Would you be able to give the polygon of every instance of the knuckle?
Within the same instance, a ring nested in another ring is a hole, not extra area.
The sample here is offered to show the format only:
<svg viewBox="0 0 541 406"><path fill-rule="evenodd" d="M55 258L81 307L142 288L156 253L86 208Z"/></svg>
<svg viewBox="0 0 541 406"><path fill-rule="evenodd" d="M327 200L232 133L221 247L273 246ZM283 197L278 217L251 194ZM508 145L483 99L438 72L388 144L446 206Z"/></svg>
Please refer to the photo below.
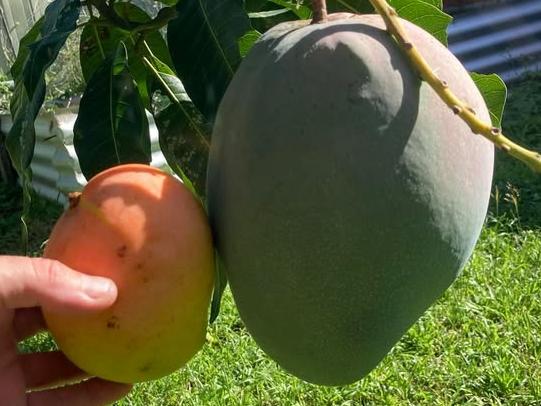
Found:
<svg viewBox="0 0 541 406"><path fill-rule="evenodd" d="M66 280L70 279L65 269L59 261L52 259L40 259L39 263L33 263L32 266L36 283L44 285L48 288L56 289L66 284Z"/></svg>
<svg viewBox="0 0 541 406"><path fill-rule="evenodd" d="M39 267L34 263L32 263L33 272L35 273L35 278L39 283L43 283L49 286L58 284L59 265L57 261L48 259L42 259Z"/></svg>

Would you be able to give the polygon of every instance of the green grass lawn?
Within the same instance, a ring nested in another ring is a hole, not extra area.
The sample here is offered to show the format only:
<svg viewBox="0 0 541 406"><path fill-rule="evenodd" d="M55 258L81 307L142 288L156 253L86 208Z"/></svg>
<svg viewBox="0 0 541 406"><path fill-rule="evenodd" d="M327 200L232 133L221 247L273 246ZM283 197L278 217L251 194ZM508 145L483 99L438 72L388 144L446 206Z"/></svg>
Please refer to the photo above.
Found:
<svg viewBox="0 0 541 406"><path fill-rule="evenodd" d="M378 367L362 381L345 387L319 387L302 382L283 371L258 348L240 321L229 291L225 295L222 311L217 321L209 329L208 341L203 350L182 370L159 381L137 385L132 393L117 405L363 405L541 405L541 177L536 177L520 164L502 154L498 154L494 193L487 222L473 256L462 274L449 290L408 332ZM541 76L536 76L513 89L504 123L506 131L528 146L541 150ZM18 244L17 216L18 192L0 184L0 253L16 253ZM54 221L60 212L60 207L36 198L30 222L32 252L37 255ZM43 334L21 344L23 351L47 350L55 347L49 337Z"/></svg>

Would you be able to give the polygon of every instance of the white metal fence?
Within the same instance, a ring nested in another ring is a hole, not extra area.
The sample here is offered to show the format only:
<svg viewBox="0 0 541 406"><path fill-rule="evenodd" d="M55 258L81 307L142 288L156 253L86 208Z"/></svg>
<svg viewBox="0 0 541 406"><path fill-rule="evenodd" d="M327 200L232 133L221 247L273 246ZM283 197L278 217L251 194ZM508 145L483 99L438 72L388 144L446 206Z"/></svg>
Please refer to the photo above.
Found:
<svg viewBox="0 0 541 406"><path fill-rule="evenodd" d="M6 72L9 68L9 64L18 50L19 41L33 24L42 14L48 4L48 0L0 0L0 70Z"/></svg>
<svg viewBox="0 0 541 406"><path fill-rule="evenodd" d="M73 127L77 116L76 111L67 109L55 111L55 114L48 113L40 115L35 123L36 135L36 144L34 157L31 164L33 175L32 186L37 193L47 198L62 204L67 204L67 193L81 190L86 183L86 178L82 175L73 144ZM168 170L168 166L159 146L158 130L149 116L150 124L152 159L151 165L159 168ZM12 123L9 115L0 115L0 131L7 135Z"/></svg>

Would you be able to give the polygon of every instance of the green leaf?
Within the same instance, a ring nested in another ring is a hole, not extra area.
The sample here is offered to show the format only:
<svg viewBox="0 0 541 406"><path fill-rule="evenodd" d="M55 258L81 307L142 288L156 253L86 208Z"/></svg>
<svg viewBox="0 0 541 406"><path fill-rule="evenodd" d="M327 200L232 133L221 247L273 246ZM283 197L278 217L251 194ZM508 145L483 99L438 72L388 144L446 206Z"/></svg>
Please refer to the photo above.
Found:
<svg viewBox="0 0 541 406"><path fill-rule="evenodd" d="M176 5L179 1L180 0L155 0L157 1L168 6L172 6Z"/></svg>
<svg viewBox="0 0 541 406"><path fill-rule="evenodd" d="M23 208L20 219L21 221L21 255L27 255L28 251L28 234L27 219L29 212L31 201L31 185L32 173L30 167L24 168L21 157L29 154L33 156L33 146L35 142L35 137L25 139L21 137L17 140L22 143L12 150L11 157L15 168L17 161L21 167L17 168L22 185L23 194ZM11 111L15 112L19 111L23 112L30 104L24 85L22 78L23 69L28 57L30 50L29 45L37 40L41 34L41 28L43 24L43 16L21 40L17 57L10 71L12 77L16 79L16 83L11 100ZM19 128L14 130L14 134L21 134L28 131L23 128L25 121L18 121ZM35 96L38 100L42 95L38 94Z"/></svg>
<svg viewBox="0 0 541 406"><path fill-rule="evenodd" d="M273 16L262 18L252 18L251 22L253 29L261 33L265 32L269 29L282 22L299 19L298 13L302 13L307 8L309 16L311 12L310 9L304 6L300 11L297 7L297 2L293 0L276 0L279 2L283 2L284 6L270 0L245 0L245 10L251 15L254 13L261 13L270 12L274 13L277 9L281 11L280 13Z"/></svg>
<svg viewBox="0 0 541 406"><path fill-rule="evenodd" d="M161 82L161 87L167 94L170 98L171 103L178 101L191 101L182 83L173 70L153 54L151 54L150 59L146 59L147 67L152 73ZM156 112L160 111L154 110Z"/></svg>
<svg viewBox="0 0 541 406"><path fill-rule="evenodd" d="M241 56L244 58L248 53L254 44L261 36L259 32L255 30L251 30L239 39L239 47Z"/></svg>
<svg viewBox="0 0 541 406"><path fill-rule="evenodd" d="M303 6L301 2L293 0L268 0L271 2L286 8L292 12L300 19L307 19L311 18L312 13L311 8L304 5Z"/></svg>
<svg viewBox="0 0 541 406"><path fill-rule="evenodd" d="M25 172L26 168L28 168L33 155L35 140L34 120L41 106L44 97L45 89L44 85L40 86L40 91L34 93L34 100L30 100L23 81L23 67L28 59L29 49L26 45L38 38L40 34L39 30L33 29L22 39L18 55L14 64L11 70L15 83L14 89L10 102L11 115L15 118L13 125L6 139L6 145L14 167L21 177Z"/></svg>
<svg viewBox="0 0 541 406"><path fill-rule="evenodd" d="M30 164L33 154L35 142L34 122L42 106L45 95L45 71L54 61L70 33L76 29L76 25L80 10L80 0L56 0L48 6L43 17L23 39L23 45L12 70L14 74L15 88L10 107L13 120L13 125L6 140L6 145L15 168L22 177ZM39 26L39 35L36 33Z"/></svg>
<svg viewBox="0 0 541 406"><path fill-rule="evenodd" d="M244 4L246 12L254 12L263 10L270 0L244 0Z"/></svg>
<svg viewBox="0 0 541 406"><path fill-rule="evenodd" d="M432 5L436 7L441 10L443 9L443 0L423 0L424 2Z"/></svg>
<svg viewBox="0 0 541 406"><path fill-rule="evenodd" d="M113 166L126 163L141 163L148 164L151 159L151 153L148 121L144 107L133 78L128 69L128 57L125 45L121 41L115 54L107 59L97 71L91 77L80 103L79 112L74 128L74 143L81 169L85 177L89 179L101 171Z"/></svg>
<svg viewBox="0 0 541 406"><path fill-rule="evenodd" d="M29 213L31 198L31 181L32 175L30 164L34 153L35 141L35 133L34 122L42 106L45 96L46 85L44 76L46 71L57 57L68 36L75 30L80 11L80 0L54 0L46 9L43 16L21 40L18 55L11 69L11 73L15 83L15 87L10 105L11 114L13 118L13 125L6 139L6 146L13 164L20 177L23 189L23 208L21 216L22 253L26 256L28 247L28 231L26 220Z"/></svg>
<svg viewBox="0 0 541 406"><path fill-rule="evenodd" d="M265 11L258 12L248 13L249 18L253 19L256 18L267 18L272 17L289 12L289 10L285 8L281 8L283 9L280 9Z"/></svg>
<svg viewBox="0 0 541 406"><path fill-rule="evenodd" d="M432 0L390 0L389 2L396 10L399 16L419 26L439 40L442 43L447 47L447 28L452 21L452 17L445 13L435 5L434 5Z"/></svg>
<svg viewBox="0 0 541 406"><path fill-rule="evenodd" d="M6 139L6 146L14 167L21 177L30 165L33 156L35 143L35 133L34 122L41 108L45 95L45 84L40 84L35 90L30 100L23 81L16 81L10 105L11 113L13 120L13 124Z"/></svg>
<svg viewBox="0 0 541 406"><path fill-rule="evenodd" d="M21 40L19 44L19 48L17 56L10 70L11 77L15 79L22 77L23 69L31 49L28 47L40 37L41 33L41 29L44 21L44 16L37 21L29 31Z"/></svg>
<svg viewBox="0 0 541 406"><path fill-rule="evenodd" d="M242 60L238 43L240 38L251 29L249 18L240 1L236 0L181 0L177 6L178 17L169 22L167 34L168 42L175 68L187 91L197 108L211 121L214 117L221 99L238 66Z"/></svg>
<svg viewBox="0 0 541 406"><path fill-rule="evenodd" d="M135 40L129 32L116 27L98 25L90 23L83 29L80 42L80 60L83 76L87 82L95 71L101 66L104 58L111 57L116 51L120 42L124 42L128 51L128 62L131 73L134 77L145 106L150 107L150 98L147 83L147 71L135 46ZM115 3L115 12L124 19L132 22L143 23L149 22L151 18L145 11L130 3ZM153 53L171 67L172 63L166 43L160 32L154 31L146 34L145 40Z"/></svg>
<svg viewBox="0 0 541 406"><path fill-rule="evenodd" d="M484 75L486 74L471 73L471 76L481 93L489 110L493 126L497 127L501 127L501 122L505 106L507 95L507 88L503 80L497 74Z"/></svg>
<svg viewBox="0 0 541 406"><path fill-rule="evenodd" d="M194 193L201 201L205 193L206 174L210 141L211 125L196 108L187 94L181 81L167 65L152 56L147 65L156 75L161 88L170 100L166 106L154 109L154 117L159 133L161 149L169 165L173 170Z"/></svg>
<svg viewBox="0 0 541 406"><path fill-rule="evenodd" d="M211 305L210 315L209 320L209 324L213 323L219 315L221 304L222 297L224 292L227 285L227 277L223 263L220 258L217 252L215 250L215 281Z"/></svg>
<svg viewBox="0 0 541 406"><path fill-rule="evenodd" d="M154 117L159 131L161 149L168 163L179 176L183 175L189 179L197 196L203 199L205 194L206 175L208 159L211 127L191 102L182 101L180 105L176 103L172 104Z"/></svg>
<svg viewBox="0 0 541 406"><path fill-rule="evenodd" d="M29 62L24 64L23 73L25 85L27 91L31 97L34 91L44 80L44 74L47 69L56 59L60 50L69 36L76 28L77 21L79 17L81 5L79 0L55 0L46 8L43 21L41 28L41 36L39 40L29 46L30 50L28 57Z"/></svg>

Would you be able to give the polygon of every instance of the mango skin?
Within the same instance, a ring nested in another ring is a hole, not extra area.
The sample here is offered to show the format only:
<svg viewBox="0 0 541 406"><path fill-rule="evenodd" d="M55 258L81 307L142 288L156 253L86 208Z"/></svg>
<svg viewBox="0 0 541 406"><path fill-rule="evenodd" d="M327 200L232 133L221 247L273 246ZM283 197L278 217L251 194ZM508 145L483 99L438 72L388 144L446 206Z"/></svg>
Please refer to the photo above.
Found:
<svg viewBox="0 0 541 406"><path fill-rule="evenodd" d="M101 312L81 315L43 310L46 322L59 347L72 362L89 374L113 381L131 383L156 379L169 374L183 366L204 344L208 319L208 310L214 275L214 253L210 229L203 207L179 181L159 170L145 165L130 164L112 168L97 175L86 185L79 200L63 214L54 227L46 247L45 257L57 259L82 273L110 277L118 286L118 298L111 308Z"/></svg>
<svg viewBox="0 0 541 406"><path fill-rule="evenodd" d="M207 184L209 214L220 258L223 263L242 319L260 347L289 372L309 382L326 385L345 385L365 377L385 356L406 331L453 282L471 254L483 224L489 200L494 156L492 144L474 133L442 102L426 83L422 83L386 30L378 15L342 15L327 23L307 26L307 22L282 23L265 33L242 63L219 108L213 136ZM437 40L413 24L403 21L409 35L441 79L445 79L460 98L465 99L483 120L491 120L483 98L459 61Z"/></svg>

